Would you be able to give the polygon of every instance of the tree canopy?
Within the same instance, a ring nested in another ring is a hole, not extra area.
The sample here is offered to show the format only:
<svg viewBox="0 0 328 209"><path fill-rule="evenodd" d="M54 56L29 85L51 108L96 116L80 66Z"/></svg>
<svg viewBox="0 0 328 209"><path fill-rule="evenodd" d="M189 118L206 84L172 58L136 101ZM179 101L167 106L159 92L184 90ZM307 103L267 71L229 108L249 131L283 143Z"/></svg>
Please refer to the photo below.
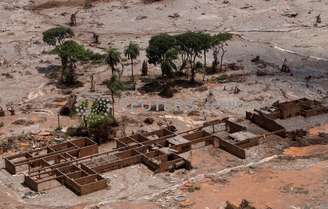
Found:
<svg viewBox="0 0 328 209"><path fill-rule="evenodd" d="M65 41L62 45L57 46L52 52L54 54L56 54L63 58L69 59L71 61L88 60L92 54L92 52L86 49L85 48L85 47L72 40L67 40L69 41Z"/></svg>
<svg viewBox="0 0 328 209"><path fill-rule="evenodd" d="M116 71L115 67L119 62L120 64L121 58L121 54L117 48L109 48L107 51L107 55L105 59L106 63L112 68L112 72L113 74L115 70Z"/></svg>
<svg viewBox="0 0 328 209"><path fill-rule="evenodd" d="M93 53L89 50L85 49L84 46L83 46L72 40L67 40L69 41L66 41L62 44L57 46L56 48L51 51L52 54L56 54L60 57L62 64L61 79L60 79L64 84L71 85L75 83L75 63L78 61L85 61L90 60L90 59L93 55Z"/></svg>
<svg viewBox="0 0 328 209"><path fill-rule="evenodd" d="M172 71L176 67L173 61L176 59L178 54L176 48L177 46L175 37L168 34L161 34L154 36L150 39L148 48L146 50L148 61L150 64L154 64L155 65L160 64L161 66L162 73L163 77L165 75L170 76Z"/></svg>
<svg viewBox="0 0 328 209"><path fill-rule="evenodd" d="M183 33L176 36L178 46L179 46L180 51L186 55L186 59L187 59L190 65L191 69L191 81L194 81L195 77L195 66L196 58L199 57L203 50L205 46L205 41L207 37L208 36L203 33L199 32L185 32L187 33Z"/></svg>
<svg viewBox="0 0 328 209"><path fill-rule="evenodd" d="M134 81L133 63L133 60L137 58L139 56L140 52L140 50L138 44L131 42L130 42L128 46L125 48L124 53L127 58L131 60L131 71L132 81Z"/></svg>
<svg viewBox="0 0 328 209"><path fill-rule="evenodd" d="M120 96L122 91L125 89L124 85L120 79L116 74L114 74L110 77L112 78L106 82L106 85L109 90L111 94L112 102L112 115L115 119L115 96Z"/></svg>
<svg viewBox="0 0 328 209"><path fill-rule="evenodd" d="M129 59L135 59L139 56L140 52L140 50L138 44L134 43L135 42L130 42L128 46L126 47L124 51L124 55Z"/></svg>
<svg viewBox="0 0 328 209"><path fill-rule="evenodd" d="M212 36L212 45L217 45L225 42L231 39L232 38L232 34L230 33L226 33L226 32L224 33L220 33Z"/></svg>
<svg viewBox="0 0 328 209"><path fill-rule="evenodd" d="M110 90L111 94L115 95L116 96L120 96L120 94L124 89L124 85L121 81L118 76L114 74L114 75L111 76L111 79L106 82L106 85L109 90Z"/></svg>
<svg viewBox="0 0 328 209"><path fill-rule="evenodd" d="M74 33L70 28L62 26L60 26L58 27L52 28L44 32L43 33L43 41L49 45L54 46L55 46L58 44L62 44L63 40L74 36Z"/></svg>
<svg viewBox="0 0 328 209"><path fill-rule="evenodd" d="M148 48L146 50L148 62L155 65L160 64L163 75L168 75L172 73L172 71L177 69L175 61L178 57L179 54L182 62L179 73L189 64L191 72L191 81L194 81L196 73L195 65L198 60L196 59L203 57L203 69L204 75L203 80L205 76L207 64L207 53L212 47L214 56L216 60L215 64L218 63L218 56L221 49L221 62L225 52L223 44L224 43L232 38L232 34L228 33L222 33L214 35L213 36L207 33L203 32L195 32L189 31L184 33L172 36L168 34L161 34L153 36L150 40Z"/></svg>
<svg viewBox="0 0 328 209"><path fill-rule="evenodd" d="M148 61L151 64L161 64L163 61L169 50L176 47L176 38L168 34L160 34L155 36L154 36L150 39L148 48L146 50Z"/></svg>

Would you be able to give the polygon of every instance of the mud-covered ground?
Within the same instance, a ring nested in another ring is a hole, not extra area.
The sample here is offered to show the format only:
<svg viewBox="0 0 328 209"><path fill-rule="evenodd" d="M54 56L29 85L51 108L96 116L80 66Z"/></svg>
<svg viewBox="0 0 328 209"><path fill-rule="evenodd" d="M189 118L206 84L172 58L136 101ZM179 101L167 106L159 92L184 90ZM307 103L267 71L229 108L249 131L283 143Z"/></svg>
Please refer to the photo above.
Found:
<svg viewBox="0 0 328 209"><path fill-rule="evenodd" d="M141 56L136 60L135 67L138 75L145 56L145 51L149 38L153 35L166 32L173 34L184 32L188 30L215 33L226 31L236 34L229 44L225 62L239 64L244 69L225 73L238 75L238 81L221 84L211 82L205 83L206 88L179 88L173 99L164 99L154 94L142 94L137 91L124 92L116 104L118 119L125 122L127 134L140 129L152 130L171 122L180 130L197 126L207 120L229 116L236 117L243 117L245 111L269 105L278 100L283 101L304 97L328 102L328 55L326 47L328 43L327 35L328 29L328 3L322 0L287 0L250 0L246 1L230 0L226 2L213 0L167 0L151 3L145 3L140 0L130 0L96 1L90 9L83 9L84 0L60 0L1 0L0 5L0 106L4 107L12 102L16 109L16 116L0 117L0 121L5 123L0 129L0 139L4 141L11 136L24 137L31 134L39 138L36 143L45 144L52 140L51 133L57 126L57 111L66 102L68 89L59 88L52 76L61 60L47 53L51 48L42 42L42 32L57 25L67 25L71 14L77 12L77 25L73 29L76 35L74 39L89 48L100 53L111 45L122 49L131 41L137 42L142 48ZM62 187L27 199L22 198L28 189L20 185L22 176L11 176L3 170L0 174L0 208L89 208L96 205L100 208L177 208L183 206L191 208L221 208L227 200L237 203L244 198L249 200L259 207L269 206L275 209L313 208L320 209L328 208L327 195L327 155L324 145L309 146L310 154L296 150L301 156L289 157L291 151L281 154L289 143L276 141L262 151L259 147L247 152L253 156L248 161L242 161L209 147L195 151L191 159L197 168L191 171L154 175L142 166L136 166L104 175L112 181L110 190L79 197ZM94 98L98 96L108 96L107 89L101 83L112 75L107 65L78 65L78 79L85 85L70 90L79 98ZM196 104L197 114L192 114L187 110L180 112L168 111L155 113L141 110L133 111L125 105L140 100L165 103L179 101L189 101L191 98ZM208 109L203 103L210 90L212 91L219 105L216 109ZM200 190L190 193L183 189L185 182L196 177L195 183L200 185ZM61 125L65 128L79 124L78 118L61 117ZM279 72L278 68L286 57L292 75ZM268 65L265 69L261 68L250 61L257 55ZM96 92L89 92L91 74L95 74ZM92 44L92 32L99 34L101 44L97 45ZM228 167L243 166L235 171L228 172L221 178L221 172ZM158 66L149 66L151 77L160 74ZM147 125L142 122L147 116L155 119L154 125ZM33 146L24 140L19 144L18 149L29 148ZM314 27L315 17L321 13L322 23ZM270 73L266 76L257 76L256 71L260 69ZM307 88L305 81L306 76L313 76ZM126 65L124 75L130 76L130 67ZM232 94L235 86L242 90L237 94ZM26 122L18 124L13 122L21 119ZM328 131L324 124L321 131ZM106 150L111 145L106 145L102 149ZM289 18L288 14L298 14ZM265 158L269 162L260 162ZM247 166L250 162L256 165ZM139 80L138 87L143 84ZM202 75L197 75L200 81ZM283 156L270 158L275 155Z"/></svg>

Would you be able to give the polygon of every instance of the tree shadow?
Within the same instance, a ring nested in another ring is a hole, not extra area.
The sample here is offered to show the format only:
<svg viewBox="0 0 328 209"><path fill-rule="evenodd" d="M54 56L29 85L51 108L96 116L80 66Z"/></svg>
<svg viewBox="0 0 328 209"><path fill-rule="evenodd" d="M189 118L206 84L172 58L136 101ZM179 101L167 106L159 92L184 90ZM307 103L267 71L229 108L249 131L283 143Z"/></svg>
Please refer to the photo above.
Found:
<svg viewBox="0 0 328 209"><path fill-rule="evenodd" d="M82 82L77 80L73 83L69 85L65 84L61 82L60 83L61 67L60 65L55 65L51 64L45 67L38 67L36 68L39 73L42 74L50 80L49 84L53 84L54 85L59 89L63 89L76 88L83 87L83 83Z"/></svg>
<svg viewBox="0 0 328 209"><path fill-rule="evenodd" d="M59 65L55 65L51 64L45 67L36 67L37 71L41 74L42 74L49 79L54 80L54 79L58 79L60 75L61 66Z"/></svg>
<svg viewBox="0 0 328 209"><path fill-rule="evenodd" d="M165 88L168 86L171 88L196 88L201 86L205 84L204 83L199 81L191 81L187 79L179 78L174 78L168 79L160 77L156 77L158 78L151 78L143 79L144 84L139 88L137 90L141 93L156 93L160 92Z"/></svg>

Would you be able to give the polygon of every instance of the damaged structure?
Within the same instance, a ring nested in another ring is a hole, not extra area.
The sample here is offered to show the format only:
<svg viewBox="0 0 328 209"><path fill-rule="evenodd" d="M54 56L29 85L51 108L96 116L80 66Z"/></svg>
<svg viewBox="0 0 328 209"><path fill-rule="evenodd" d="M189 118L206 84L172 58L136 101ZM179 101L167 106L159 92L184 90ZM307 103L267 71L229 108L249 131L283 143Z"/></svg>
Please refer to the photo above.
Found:
<svg viewBox="0 0 328 209"><path fill-rule="evenodd" d="M109 186L107 180L100 175L107 172L137 164L143 164L152 171L156 173L168 171L174 171L178 169L183 168L188 170L192 168L191 162L179 155L191 151L196 144L206 146L211 145L217 148L225 151L242 159L246 159L246 148L258 145L261 139L271 136L280 137L287 137L286 129L275 121L274 119L292 117L298 115L307 116L327 113L328 109L318 102L305 99L295 101L275 104L269 108L265 108L246 113L246 119L235 120L228 118L207 122L200 127L182 132L175 132L170 127L151 132L141 133L126 137L115 139L116 147L110 151L98 153L98 144L86 138L74 140L26 152L11 156L5 158L5 169L12 174L23 171L28 171L24 178L24 184L34 191L40 191L48 189L56 185L64 185L78 195L83 195L100 190L104 189Z"/></svg>
<svg viewBox="0 0 328 209"><path fill-rule="evenodd" d="M286 134L289 134L286 125L282 122L289 119L299 117L303 118L307 118L328 113L328 108L323 105L319 102L314 100L311 100L304 98L296 100L284 102L282 103L278 102L274 103L271 107L265 107L260 109L256 109L252 112L246 112L246 118L267 131L276 132L279 136L286 137ZM300 129L303 127L299 127Z"/></svg>

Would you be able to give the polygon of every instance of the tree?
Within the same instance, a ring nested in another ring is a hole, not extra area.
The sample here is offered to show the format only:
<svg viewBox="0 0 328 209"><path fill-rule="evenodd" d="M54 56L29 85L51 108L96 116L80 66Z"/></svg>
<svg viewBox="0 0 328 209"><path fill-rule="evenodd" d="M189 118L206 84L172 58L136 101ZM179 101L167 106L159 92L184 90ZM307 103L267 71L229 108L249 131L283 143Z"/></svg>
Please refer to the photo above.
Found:
<svg viewBox="0 0 328 209"><path fill-rule="evenodd" d="M203 51L203 57L204 61L203 64L203 80L204 82L205 78L207 67L207 52L208 52L212 45L212 38L210 34L206 33L199 33L199 37L201 40L201 48Z"/></svg>
<svg viewBox="0 0 328 209"><path fill-rule="evenodd" d="M178 51L174 48L170 48L164 55L164 57L161 65L162 73L167 76L171 78L173 75L173 71L176 71L177 69L176 64L174 62L178 57Z"/></svg>
<svg viewBox="0 0 328 209"><path fill-rule="evenodd" d="M75 42L76 41L69 40L58 46L50 53L55 54L56 54L60 57L62 65L61 77L61 81L64 83L69 85L74 84L75 80L75 63L78 61L88 60L91 56L92 52L86 49L81 45Z"/></svg>
<svg viewBox="0 0 328 209"><path fill-rule="evenodd" d="M180 51L186 55L186 59L187 59L190 65L191 71L191 82L195 82L195 74L196 76L195 68L196 58L199 57L203 50L202 39L203 34L199 32L187 32L176 36L177 41L177 45L179 46Z"/></svg>
<svg viewBox="0 0 328 209"><path fill-rule="evenodd" d="M69 28L61 26L53 28L52 28L44 32L43 33L43 41L49 45L53 46L60 45L63 43L64 39L73 37L74 35L73 31Z"/></svg>
<svg viewBox="0 0 328 209"><path fill-rule="evenodd" d="M129 59L130 59L131 63L131 75L132 81L134 81L134 77L133 60L136 59L140 54L140 50L138 44L131 42L130 42L128 46L126 48L124 52L125 56Z"/></svg>
<svg viewBox="0 0 328 209"><path fill-rule="evenodd" d="M177 41L176 49L177 49L179 57L180 55L181 64L178 71L179 71L181 74L186 67L188 62L188 57L184 49L183 41L180 40L181 36L179 35L181 34L175 36L175 37Z"/></svg>
<svg viewBox="0 0 328 209"><path fill-rule="evenodd" d="M107 64L111 67L112 72L112 76L116 70L117 71L115 67L116 65L120 63L121 59L121 54L117 48L109 48L107 51L107 55L105 60Z"/></svg>
<svg viewBox="0 0 328 209"><path fill-rule="evenodd" d="M119 77L115 74L113 74L111 78L111 79L106 82L106 85L109 90L111 95L112 105L112 115L115 120L115 118L115 100L115 96L120 96L122 91L124 90L124 84L120 81Z"/></svg>
<svg viewBox="0 0 328 209"><path fill-rule="evenodd" d="M147 76L148 74L148 65L146 60L144 60L142 64L142 70L141 68L142 74L142 76Z"/></svg>
<svg viewBox="0 0 328 209"><path fill-rule="evenodd" d="M226 52L225 47L227 45L226 42L232 38L232 34L228 33L222 33L212 36L212 41L213 57L213 65L212 67L214 72L216 72L217 68L218 63L219 65L218 57L220 54L221 51L220 62L220 68L218 69L222 70L223 60L224 56Z"/></svg>
<svg viewBox="0 0 328 209"><path fill-rule="evenodd" d="M171 76L172 71L174 70L172 65L175 59L177 59L176 42L176 40L174 36L170 36L169 34L161 34L154 36L150 39L148 48L146 49L146 53L148 60L149 64L153 64L155 65L160 64L161 66L162 76Z"/></svg>

